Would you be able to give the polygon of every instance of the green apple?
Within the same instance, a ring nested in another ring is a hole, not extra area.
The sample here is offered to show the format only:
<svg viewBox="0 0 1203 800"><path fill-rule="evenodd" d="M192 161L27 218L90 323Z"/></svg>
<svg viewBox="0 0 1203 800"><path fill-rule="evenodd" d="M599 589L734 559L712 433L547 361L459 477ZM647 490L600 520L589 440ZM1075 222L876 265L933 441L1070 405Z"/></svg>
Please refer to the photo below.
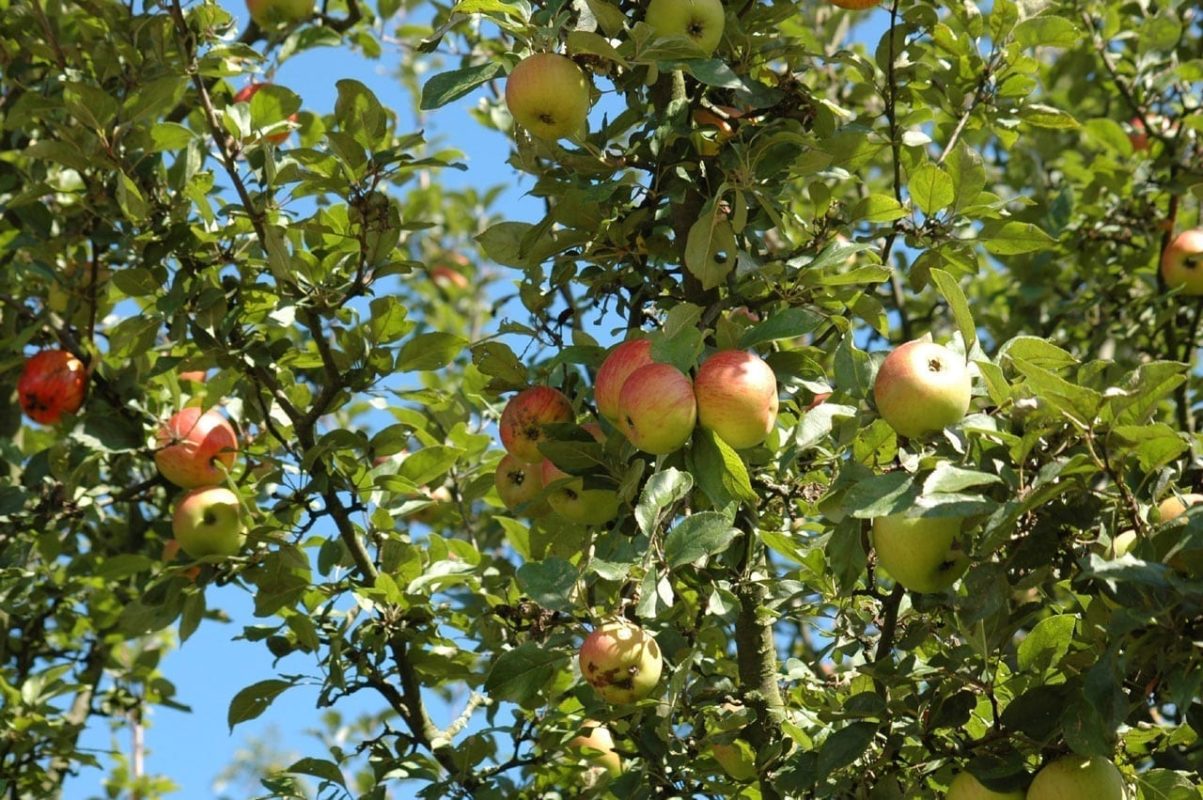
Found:
<svg viewBox="0 0 1203 800"><path fill-rule="evenodd" d="M545 498L534 504L530 502L541 493L543 488L541 465L524 463L507 453L499 463L495 473L495 484L499 497L509 510L524 513L532 517L539 517L549 512L550 508Z"/></svg>
<svg viewBox="0 0 1203 800"><path fill-rule="evenodd" d="M548 459L544 459L541 465L541 477L543 486L550 489L547 499L553 511L566 521L582 525L602 526L618 516L619 504L617 491L605 489L585 489L583 478L571 476L559 469Z"/></svg>
<svg viewBox="0 0 1203 800"><path fill-rule="evenodd" d="M1117 534L1112 538L1111 542L1106 551L1106 556L1110 559L1119 558L1131 552L1137 543L1138 539L1137 533L1133 530L1127 530Z"/></svg>
<svg viewBox="0 0 1203 800"><path fill-rule="evenodd" d="M271 28L280 24L301 22L311 16L314 11L314 0L246 0L246 4L251 17L260 27Z"/></svg>
<svg viewBox="0 0 1203 800"><path fill-rule="evenodd" d="M632 372L625 382L620 393L618 426L623 435L637 448L653 455L663 455L673 452L683 446L691 436L697 421L697 407L693 385L688 377L674 366L662 363L650 363Z"/></svg>
<svg viewBox="0 0 1203 800"><path fill-rule="evenodd" d="M598 411L602 416L616 424L619 417L619 394L628 377L636 370L653 362L650 354L651 342L646 339L637 339L621 343L613 348L598 370L594 383L594 397Z"/></svg>
<svg viewBox="0 0 1203 800"><path fill-rule="evenodd" d="M779 404L776 377L771 368L755 354L738 350L716 352L699 367L694 383L698 412L698 423L715 434L733 448L740 449L752 447L763 442L775 426Z"/></svg>
<svg viewBox="0 0 1203 800"><path fill-rule="evenodd" d="M618 778L622 773L622 759L614 749L614 742L611 732L604 726L592 720L587 720L581 730L581 734L568 742L569 747L580 750L585 759L595 767L602 767L611 778Z"/></svg>
<svg viewBox="0 0 1203 800"><path fill-rule="evenodd" d="M613 704L629 704L649 696L659 682L663 665L661 652L654 638L640 627L625 620L615 620L604 624L588 635L579 652L579 665L582 676L606 702Z"/></svg>
<svg viewBox="0 0 1203 800"><path fill-rule="evenodd" d="M533 135L541 139L552 140L586 134L587 130L587 118L590 102L590 84L585 74L575 62L565 56L548 53L539 53L527 57L512 70L506 81L505 96L507 106L513 118Z"/></svg>
<svg viewBox="0 0 1203 800"><path fill-rule="evenodd" d="M900 345L885 358L877 374L874 387L874 397L879 413L899 435L915 438L940 430L963 419L969 407L971 395L971 379L964 360L943 346L928 341L916 340Z"/></svg>
<svg viewBox="0 0 1203 800"><path fill-rule="evenodd" d="M941 592L951 586L968 568L968 558L959 547L958 539L963 521L959 518L929 518L894 515L874 518L872 528L872 539L878 565L884 568L895 581L910 590L923 593Z"/></svg>
<svg viewBox="0 0 1203 800"><path fill-rule="evenodd" d="M1203 296L1203 229L1193 229L1181 233L1173 239L1164 252L1161 261L1161 274L1168 288L1173 290L1182 286L1182 294L1189 296Z"/></svg>
<svg viewBox="0 0 1203 800"><path fill-rule="evenodd" d="M1098 757L1068 755L1053 761L1039 771L1028 790L1026 800L1125 800L1125 787L1123 778L1117 767L1109 760Z"/></svg>
<svg viewBox="0 0 1203 800"><path fill-rule="evenodd" d="M509 401L502 413L499 424L500 438L505 449L522 463L537 464L544 459L537 446L547 438L543 428L546 424L573 422L574 410L568 398L556 389L540 386L525 389Z"/></svg>
<svg viewBox="0 0 1203 800"><path fill-rule="evenodd" d="M961 772L953 780L946 795L946 800L1024 800L1025 794L1022 790L1018 790L1006 792L996 792L989 789L982 784L969 772Z"/></svg>
<svg viewBox="0 0 1203 800"><path fill-rule="evenodd" d="M645 15L645 22L655 30L659 37L686 37L708 56L714 53L721 40L725 24L725 15L721 0L650 0Z"/></svg>
<svg viewBox="0 0 1203 800"><path fill-rule="evenodd" d="M239 497L232 491L224 487L202 487L189 491L178 501L172 520L173 533L181 548L194 559L210 555L231 556L237 554L245 539L246 534Z"/></svg>

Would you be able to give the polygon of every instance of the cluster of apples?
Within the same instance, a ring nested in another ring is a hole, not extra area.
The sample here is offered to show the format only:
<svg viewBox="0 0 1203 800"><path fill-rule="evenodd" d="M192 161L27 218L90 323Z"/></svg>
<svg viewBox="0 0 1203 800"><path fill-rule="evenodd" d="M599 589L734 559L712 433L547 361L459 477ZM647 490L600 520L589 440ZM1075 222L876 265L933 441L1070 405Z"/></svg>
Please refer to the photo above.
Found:
<svg viewBox="0 0 1203 800"><path fill-rule="evenodd" d="M1027 790L993 791L985 786L967 771L957 774L950 786L945 800L1124 800L1126 794L1123 776L1113 762L1103 758L1068 755L1054 760L1039 770Z"/></svg>
<svg viewBox="0 0 1203 800"><path fill-rule="evenodd" d="M82 361L69 352L58 349L47 349L39 352L26 360L18 380L17 388L18 400L24 414L39 424L56 425L64 414L75 414L82 406L85 398L87 385L87 370Z"/></svg>

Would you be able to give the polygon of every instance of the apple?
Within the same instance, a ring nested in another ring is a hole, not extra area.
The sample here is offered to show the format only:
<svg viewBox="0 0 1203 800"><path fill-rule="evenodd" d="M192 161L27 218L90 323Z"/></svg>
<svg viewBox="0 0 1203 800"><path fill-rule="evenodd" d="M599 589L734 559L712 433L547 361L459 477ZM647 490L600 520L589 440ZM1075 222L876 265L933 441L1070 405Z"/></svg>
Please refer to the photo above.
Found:
<svg viewBox="0 0 1203 800"><path fill-rule="evenodd" d="M872 526L872 541L878 565L884 568L895 581L910 590L923 593L939 592L948 588L966 571L969 561L956 542L963 526L960 518L928 518L894 515L874 518Z"/></svg>
<svg viewBox="0 0 1203 800"><path fill-rule="evenodd" d="M311 16L314 10L314 0L246 0L246 5L251 17L260 27L269 28L285 23L294 23L302 21Z"/></svg>
<svg viewBox="0 0 1203 800"><path fill-rule="evenodd" d="M704 428L709 429L733 448L744 449L762 443L774 428L778 409L778 398L776 378L771 368L755 354L737 350L717 352L700 365L694 383L694 390L697 402L698 423Z"/></svg>
<svg viewBox="0 0 1203 800"><path fill-rule="evenodd" d="M1133 530L1126 530L1113 537L1106 551L1105 555L1110 559L1118 558L1131 552L1134 548L1138 540L1137 532Z"/></svg>
<svg viewBox="0 0 1203 800"><path fill-rule="evenodd" d="M63 414L74 414L81 408L86 391L87 381L87 371L83 362L69 352L57 349L42 350L26 360L17 383L18 400L23 412L31 419L43 425L53 425L59 422Z"/></svg>
<svg viewBox="0 0 1203 800"><path fill-rule="evenodd" d="M734 780L741 782L749 782L757 778L756 759L755 752L747 742L736 737L728 743L722 742L717 742L710 745L711 754L727 774ZM734 703L727 702L722 705L722 710L729 715L738 714L743 711L743 707Z"/></svg>
<svg viewBox="0 0 1203 800"><path fill-rule="evenodd" d="M205 382L207 376L205 370L198 370L194 371L187 371L178 373L178 379L183 382L188 382L201 383Z"/></svg>
<svg viewBox="0 0 1203 800"><path fill-rule="evenodd" d="M616 424L619 417L619 394L628 377L636 370L646 365L654 363L651 356L651 342L646 339L636 339L621 343L612 349L598 370L594 383L594 396L598 412L607 419Z"/></svg>
<svg viewBox="0 0 1203 800"><path fill-rule="evenodd" d="M844 9L859 10L869 9L879 4L881 0L831 0L832 4Z"/></svg>
<svg viewBox="0 0 1203 800"><path fill-rule="evenodd" d="M579 664L582 676L606 702L613 704L626 704L635 702L648 696L659 682L663 665L660 650L654 638L640 627L625 620L615 620L602 625L587 636L579 652Z"/></svg>
<svg viewBox="0 0 1203 800"><path fill-rule="evenodd" d="M1182 286L1182 294L1188 296L1203 296L1203 229L1192 229L1181 233L1166 247L1161 260L1161 274L1168 288L1173 290Z"/></svg>
<svg viewBox="0 0 1203 800"><path fill-rule="evenodd" d="M1119 770L1111 761L1098 757L1089 757L1069 755L1050 762L1038 772L1027 792L1027 800L1125 800L1124 780Z"/></svg>
<svg viewBox="0 0 1203 800"><path fill-rule="evenodd" d="M469 288L469 282L466 276L452 267L445 265L440 265L433 267L430 271L430 275L433 282L437 285L445 289L450 289L452 288L461 290Z"/></svg>
<svg viewBox="0 0 1203 800"><path fill-rule="evenodd" d="M1184 514L1188 508L1203 501L1203 494L1188 493L1180 496L1175 495L1162 500L1158 505L1154 521L1164 524L1176 519Z"/></svg>
<svg viewBox="0 0 1203 800"><path fill-rule="evenodd" d="M160 472L169 481L183 488L193 488L218 485L224 481L228 470L233 467L238 446L237 438L234 430L221 414L214 410L204 412L198 407L190 406L175 414L162 425L156 435L157 447L154 458Z"/></svg>
<svg viewBox="0 0 1203 800"><path fill-rule="evenodd" d="M177 503L172 522L173 533L181 548L191 557L200 558L211 555L230 556L237 554L245 539L246 533L240 500L234 492L224 487L208 486L194 489L186 493Z"/></svg>
<svg viewBox="0 0 1203 800"><path fill-rule="evenodd" d="M820 393L817 393L807 407L807 410L813 410L827 401L831 396L832 392L824 392Z"/></svg>
<svg viewBox="0 0 1203 800"><path fill-rule="evenodd" d="M551 140L585 134L587 130L587 116L590 104L590 84L585 74L575 62L565 56L549 53L538 53L525 58L511 72L506 80L505 97L507 106L514 119L536 137Z"/></svg>
<svg viewBox="0 0 1203 800"><path fill-rule="evenodd" d="M611 778L618 778L622 773L622 759L615 751L612 734L606 727L592 720L587 720L581 730L581 734L568 742L570 748L582 750L584 758L595 767L602 767Z"/></svg>
<svg viewBox="0 0 1203 800"><path fill-rule="evenodd" d="M233 103L250 103L255 94L270 84L262 82L254 82L245 86L234 95ZM278 145L285 141L290 134L291 130L287 127L283 130L265 135L262 139ZM288 118L288 122L293 124L297 123L297 116L294 112Z"/></svg>
<svg viewBox="0 0 1203 800"><path fill-rule="evenodd" d="M571 402L558 390L548 387L531 387L519 393L508 402L501 416L499 426L502 444L508 452L524 463L538 463L544 458L537 446L547 438L542 426L549 424L571 422L575 419Z"/></svg>
<svg viewBox="0 0 1203 800"><path fill-rule="evenodd" d="M697 421L697 405L691 380L673 365L653 362L636 370L626 379L619 396L619 430L637 448L653 455L665 455L678 449L689 440Z"/></svg>
<svg viewBox="0 0 1203 800"><path fill-rule="evenodd" d="M659 37L684 37L691 41L708 56L714 52L721 40L725 24L725 14L721 0L651 0L647 7L644 21L655 30Z"/></svg>
<svg viewBox="0 0 1203 800"><path fill-rule="evenodd" d="M692 111L691 117L696 129L690 135L691 141L699 155L713 157L719 153L723 145L735 136L735 128L732 122L742 116L742 112L738 109L728 106L718 106L717 111L706 108L699 108ZM744 313L754 317L752 313L743 307ZM731 316L736 316L736 312L732 311Z"/></svg>
<svg viewBox="0 0 1203 800"><path fill-rule="evenodd" d="M544 516L550 509L546 499L528 507L529 503L542 492L543 486L541 465L526 464L507 453L500 461L495 473L495 484L499 497L509 510L527 514L532 517Z"/></svg>
<svg viewBox="0 0 1203 800"><path fill-rule="evenodd" d="M552 510L564 520L577 524L599 526L610 522L618 515L619 505L617 491L602 489L585 489L583 477L574 478L556 467L550 459L543 459L541 466L541 478L543 487L551 487L547 500ZM552 487L554 482L570 479L565 483Z"/></svg>
<svg viewBox="0 0 1203 800"><path fill-rule="evenodd" d="M877 374L874 386L874 397L879 413L899 435L914 438L938 431L963 419L968 410L971 396L971 379L963 359L944 347L929 341L914 340L898 347L885 358Z"/></svg>
<svg viewBox="0 0 1203 800"><path fill-rule="evenodd" d="M1203 501L1203 494L1188 493L1180 496L1172 496L1161 501L1153 515L1155 523L1165 524L1180 518L1191 507ZM1203 574L1203 554L1196 549L1178 551L1166 561L1174 569L1188 575L1196 575ZM1165 554L1172 545L1165 543L1169 538L1162 540L1159 534L1160 553Z"/></svg>
<svg viewBox="0 0 1203 800"><path fill-rule="evenodd" d="M1129 125L1131 130L1129 134L1129 139L1132 147L1135 152L1147 151L1149 146L1149 139L1148 132L1141 117L1135 117L1130 120Z"/></svg>
<svg viewBox="0 0 1203 800"><path fill-rule="evenodd" d="M1006 792L996 792L989 789L982 784L969 772L961 772L953 779L944 800L1024 800L1025 794L1022 790L1018 790Z"/></svg>

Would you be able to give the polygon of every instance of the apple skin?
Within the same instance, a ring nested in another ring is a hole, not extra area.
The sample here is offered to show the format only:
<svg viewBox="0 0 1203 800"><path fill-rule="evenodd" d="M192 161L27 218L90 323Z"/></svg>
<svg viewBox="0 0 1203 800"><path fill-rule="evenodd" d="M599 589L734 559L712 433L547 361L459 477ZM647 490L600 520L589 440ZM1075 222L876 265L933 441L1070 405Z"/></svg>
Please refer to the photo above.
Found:
<svg viewBox="0 0 1203 800"><path fill-rule="evenodd" d="M583 750L582 757L596 767L604 768L609 777L616 778L622 774L622 759L614 749L614 740L608 728L592 720L587 720L581 730L581 734L568 742L570 748Z"/></svg>
<svg viewBox="0 0 1203 800"><path fill-rule="evenodd" d="M258 82L246 85L233 96L233 103L249 103L256 93L270 83ZM277 145L283 143L289 136L292 131L286 130L266 135L262 139ZM298 118L295 113L288 116L288 122L295 124Z"/></svg>
<svg viewBox="0 0 1203 800"><path fill-rule="evenodd" d="M1070 754L1051 762L1038 772L1027 792L1027 800L1125 800L1124 780L1118 769L1111 761L1097 757L1089 758Z"/></svg>
<svg viewBox="0 0 1203 800"><path fill-rule="evenodd" d="M895 581L910 590L922 593L941 592L951 586L968 568L968 557L954 545L960 533L963 521L959 518L910 518L900 515L874 518L872 526L872 538L878 565L884 568Z"/></svg>
<svg viewBox="0 0 1203 800"><path fill-rule="evenodd" d="M1172 496L1162 500L1153 516L1156 523L1165 524L1177 519L1186 513L1187 509L1203 501L1203 494L1189 493L1178 496ZM1167 562L1170 567L1184 574L1194 576L1203 575L1203 554L1196 549L1175 553ZM1160 548L1161 553L1167 552L1171 545L1163 543ZM1158 540L1166 533L1158 533Z"/></svg>
<svg viewBox="0 0 1203 800"><path fill-rule="evenodd" d="M619 398L619 429L635 447L650 454L663 455L673 452L685 444L691 436L697 421L697 406L692 383L686 375L670 364L653 363L639 368L630 375L623 385Z"/></svg>
<svg viewBox="0 0 1203 800"><path fill-rule="evenodd" d="M1147 151L1149 147L1149 138L1147 130L1141 118L1135 117L1130 120L1131 131L1129 134L1129 140L1134 152L1140 152Z"/></svg>
<svg viewBox="0 0 1203 800"><path fill-rule="evenodd" d="M156 435L157 447L154 458L159 471L167 480L183 488L214 486L224 482L226 474L234 465L238 444L235 431L219 412L212 409L206 412L195 406L189 406L175 414L162 425ZM223 470L215 465L215 461L225 466Z"/></svg>
<svg viewBox="0 0 1203 800"><path fill-rule="evenodd" d="M251 17L260 27L269 28L282 23L295 23L306 19L314 13L314 0L246 0L246 6Z"/></svg>
<svg viewBox="0 0 1203 800"><path fill-rule="evenodd" d="M879 5L880 0L831 0L832 4L844 9L857 10L865 10Z"/></svg>
<svg viewBox="0 0 1203 800"><path fill-rule="evenodd" d="M647 7L644 21L663 37L683 37L692 41L708 56L714 52L721 41L725 25L725 14L721 0L651 0Z"/></svg>
<svg viewBox="0 0 1203 800"><path fill-rule="evenodd" d="M630 374L641 367L654 363L651 356L651 341L644 339L637 339L621 343L613 348L598 370L594 383L594 396L598 412L607 419L616 424L619 417L619 396L622 388Z"/></svg>
<svg viewBox="0 0 1203 800"><path fill-rule="evenodd" d="M1105 553L1107 558L1112 559L1121 557L1131 552L1134 548L1138 540L1137 533L1133 530L1126 530L1114 536Z"/></svg>
<svg viewBox="0 0 1203 800"><path fill-rule="evenodd" d="M433 282L437 285L444 288L452 288L462 290L469 288L469 282L466 276L452 267L445 265L439 265L432 268L429 273Z"/></svg>
<svg viewBox="0 0 1203 800"><path fill-rule="evenodd" d="M65 413L73 414L81 408L87 388L87 371L83 362L70 353L62 350L53 349L41 351L27 359L17 382L17 392L20 406L27 417L43 425L56 425Z"/></svg>
<svg viewBox="0 0 1203 800"><path fill-rule="evenodd" d="M240 500L235 493L224 487L209 486L191 490L178 501L172 520L172 532L181 549L194 559L212 555L229 556L237 554L245 539L246 533Z"/></svg>
<svg viewBox="0 0 1203 800"><path fill-rule="evenodd" d="M618 516L619 504L617 492L605 489L585 489L583 478L578 477L574 478L558 468L548 459L544 459L541 464L541 473L542 485L546 487L559 480L573 478L569 482L551 490L547 497L551 509L559 516L569 522L582 525L602 526L608 523Z"/></svg>
<svg viewBox="0 0 1203 800"><path fill-rule="evenodd" d="M1194 229L1182 232L1172 240L1164 252L1161 261L1161 275L1168 289L1182 288L1182 296L1203 296L1203 229Z"/></svg>
<svg viewBox="0 0 1203 800"><path fill-rule="evenodd" d="M194 371L187 371L178 373L178 379L183 382L187 382L202 383L206 381L207 375L204 370L198 370Z"/></svg>
<svg viewBox="0 0 1203 800"><path fill-rule="evenodd" d="M775 425L779 405L776 378L771 368L755 354L738 350L728 350L716 353L701 364L694 381L694 390L697 402L698 424L714 433L735 449L747 448L763 443Z"/></svg>
<svg viewBox="0 0 1203 800"><path fill-rule="evenodd" d="M982 784L969 772L961 772L953 779L944 800L1024 800L1026 794L1020 790L1005 792L996 792L989 789Z"/></svg>
<svg viewBox="0 0 1203 800"><path fill-rule="evenodd" d="M971 397L971 378L963 360L947 348L931 342L916 340L899 346L886 357L878 371L874 386L874 396L878 411L898 434L910 438L917 438L938 431L963 419L968 410Z"/></svg>
<svg viewBox="0 0 1203 800"><path fill-rule="evenodd" d="M558 390L548 387L531 387L521 392L509 401L503 411L499 425L501 441L506 450L524 463L536 464L542 461L543 456L537 446L547 438L541 426L573 421L574 414L571 402Z"/></svg>
<svg viewBox="0 0 1203 800"><path fill-rule="evenodd" d="M507 453L499 463L495 473L495 483L498 494L507 509L524 513L532 517L539 517L549 513L550 507L545 498L536 504L527 506L543 489L541 465L526 464Z"/></svg>
<svg viewBox="0 0 1203 800"><path fill-rule="evenodd" d="M505 90L506 104L513 118L533 135L541 139L553 140L587 133L587 119L590 103L590 84L585 74L575 62L565 56L549 53L538 53L525 58L508 75Z"/></svg>
<svg viewBox="0 0 1203 800"><path fill-rule="evenodd" d="M606 622L587 636L579 652L579 664L582 676L606 702L617 705L633 703L648 696L658 684L663 666L662 655L654 638L640 627L624 620Z"/></svg>

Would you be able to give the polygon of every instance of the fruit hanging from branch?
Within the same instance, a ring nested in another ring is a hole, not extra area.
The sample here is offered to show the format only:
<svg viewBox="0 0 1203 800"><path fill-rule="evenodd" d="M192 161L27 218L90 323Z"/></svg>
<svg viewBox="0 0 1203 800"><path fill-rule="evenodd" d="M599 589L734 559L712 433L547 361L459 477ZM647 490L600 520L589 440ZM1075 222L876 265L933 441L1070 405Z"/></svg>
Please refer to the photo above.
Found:
<svg viewBox="0 0 1203 800"><path fill-rule="evenodd" d="M176 506L172 522L173 533L180 547L191 557L200 558L213 555L230 556L237 554L245 539L246 533L240 500L237 494L225 487L209 486L191 490L180 498Z"/></svg>
<svg viewBox="0 0 1203 800"><path fill-rule="evenodd" d="M1104 758L1069 755L1053 761L1039 771L1029 788L1026 796L1027 800L1125 800L1126 791L1122 774L1112 762Z"/></svg>
<svg viewBox="0 0 1203 800"><path fill-rule="evenodd" d="M62 350L54 349L42 351L27 359L17 383L18 400L23 411L31 420L46 425L58 424L64 414L75 414L82 406L87 386L87 371L83 362L70 353Z"/></svg>
<svg viewBox="0 0 1203 800"><path fill-rule="evenodd" d="M575 62L565 56L549 53L538 53L525 58L511 72L506 80L505 99L512 118L537 138L554 141L564 137L581 136L587 134L587 118L590 102L590 84L585 74Z"/></svg>
<svg viewBox="0 0 1203 800"><path fill-rule="evenodd" d="M694 391L697 402L698 424L711 431L733 448L740 449L752 447L763 442L775 426L779 403L776 377L769 365L753 353L737 350L728 350L715 353L700 365L694 383Z"/></svg>
<svg viewBox="0 0 1203 800"><path fill-rule="evenodd" d="M708 56L714 52L721 41L725 25L725 14L721 0L651 0L647 7L645 21L659 36L682 38L689 40Z"/></svg>
<svg viewBox="0 0 1203 800"><path fill-rule="evenodd" d="M656 455L664 455L675 451L684 445L692 435L697 419L697 406L693 385L688 377L674 366L661 363L652 363L639 368L626 379L619 396L619 414L618 427L631 444L645 452Z"/></svg>
<svg viewBox="0 0 1203 800"><path fill-rule="evenodd" d="M167 480L183 488L215 486L225 481L228 471L234 466L238 443L234 429L217 410L202 411L199 407L189 406L175 414L162 425L156 434L157 448L154 457L158 469Z"/></svg>
<svg viewBox="0 0 1203 800"><path fill-rule="evenodd" d="M910 590L923 593L941 592L948 588L967 570L969 562L958 541L963 522L961 518L943 517L907 517L900 514L874 518L872 525L872 541L878 564L898 583Z"/></svg>
<svg viewBox="0 0 1203 800"><path fill-rule="evenodd" d="M1025 794L1023 790L1016 790L1001 792L994 791L986 787L969 772L961 772L953 779L944 800L1024 800Z"/></svg>
<svg viewBox="0 0 1203 800"><path fill-rule="evenodd" d="M1160 264L1162 278L1169 289L1182 289L1181 294L1188 296L1203 296L1203 229L1191 229L1178 234L1165 249Z"/></svg>
<svg viewBox="0 0 1203 800"><path fill-rule="evenodd" d="M967 413L971 398L971 377L962 358L946 348L930 341L914 340L899 346L886 357L879 368L874 385L874 398L879 413L898 434L911 438L921 437L959 422Z"/></svg>
<svg viewBox="0 0 1203 800"><path fill-rule="evenodd" d="M498 495L508 510L524 513L531 517L539 517L551 511L546 499L535 503L531 502L543 491L542 471L541 464L525 464L507 452L498 464L495 474L495 483Z"/></svg>
<svg viewBox="0 0 1203 800"><path fill-rule="evenodd" d="M550 490L546 498L554 512L564 520L575 524L597 526L605 525L617 517L620 505L617 492L610 489L586 488L584 478L571 476L558 468L550 459L543 459L541 466L542 485Z"/></svg>
<svg viewBox="0 0 1203 800"><path fill-rule="evenodd" d="M550 424L572 422L574 418L573 406L567 397L557 390L549 387L531 387L519 393L508 402L501 416L499 426L501 441L506 450L524 463L539 463L544 459L537 446L548 438L543 426Z"/></svg>
<svg viewBox="0 0 1203 800"><path fill-rule="evenodd" d="M579 664L582 676L606 702L613 704L629 704L649 696L659 682L663 665L660 650L654 638L639 626L625 620L615 620L604 624L588 635L579 652Z"/></svg>
<svg viewBox="0 0 1203 800"><path fill-rule="evenodd" d="M619 395L627 379L634 371L653 362L651 355L651 341L646 339L636 339L621 343L612 349L598 370L594 383L594 397L598 411L602 416L616 424L619 418Z"/></svg>
<svg viewBox="0 0 1203 800"><path fill-rule="evenodd" d="M567 743L569 747L580 751L583 758L595 767L602 768L610 778L618 778L622 773L622 759L615 750L613 736L608 728L592 720L587 720L581 729L581 733Z"/></svg>

